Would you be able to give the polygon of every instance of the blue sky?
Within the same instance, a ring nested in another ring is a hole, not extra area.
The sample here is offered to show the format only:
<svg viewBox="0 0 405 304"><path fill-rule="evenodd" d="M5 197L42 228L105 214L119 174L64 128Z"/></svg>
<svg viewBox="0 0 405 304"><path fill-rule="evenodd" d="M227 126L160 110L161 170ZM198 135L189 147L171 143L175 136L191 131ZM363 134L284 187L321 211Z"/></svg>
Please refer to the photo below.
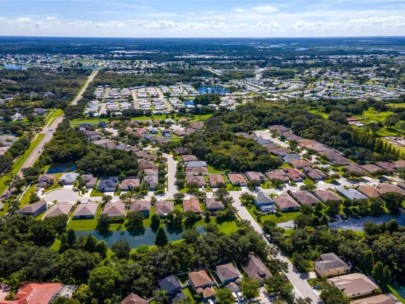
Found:
<svg viewBox="0 0 405 304"><path fill-rule="evenodd" d="M272 1L254 0L51 0L0 0L0 35L64 36L119 37L312 37L345 36L405 36L405 0L276 0Z"/></svg>

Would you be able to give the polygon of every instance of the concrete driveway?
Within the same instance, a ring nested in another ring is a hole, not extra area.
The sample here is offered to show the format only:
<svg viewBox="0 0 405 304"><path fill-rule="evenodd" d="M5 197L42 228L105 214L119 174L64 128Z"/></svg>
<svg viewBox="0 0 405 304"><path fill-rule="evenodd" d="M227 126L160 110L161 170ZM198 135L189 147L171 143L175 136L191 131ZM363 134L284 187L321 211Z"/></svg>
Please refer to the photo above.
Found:
<svg viewBox="0 0 405 304"><path fill-rule="evenodd" d="M66 187L45 193L43 196L43 199L50 203L56 200L56 201L61 202L67 202L74 203L78 201L78 200L83 201L88 201L89 199L85 197L79 196L78 192L73 190L71 186L66 186ZM100 200L101 198L92 197L92 200Z"/></svg>

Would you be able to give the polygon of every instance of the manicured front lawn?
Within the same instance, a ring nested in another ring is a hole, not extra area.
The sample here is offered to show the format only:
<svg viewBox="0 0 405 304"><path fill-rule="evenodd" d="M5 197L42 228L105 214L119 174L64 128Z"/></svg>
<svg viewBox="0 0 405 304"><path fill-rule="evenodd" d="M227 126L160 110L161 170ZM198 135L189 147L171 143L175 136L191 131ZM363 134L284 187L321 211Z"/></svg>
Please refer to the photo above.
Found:
<svg viewBox="0 0 405 304"><path fill-rule="evenodd" d="M269 214L257 216L255 212L254 213L255 207L249 207L251 208L247 208L249 212L254 218L254 219L260 223L262 223L266 221L272 221L276 223L280 223L289 221L293 220L300 215L300 211L290 212L285 212L281 213L281 216L277 216L276 214ZM261 219L259 221L258 217L259 218Z"/></svg>
<svg viewBox="0 0 405 304"><path fill-rule="evenodd" d="M22 197L21 196L20 203L20 207L22 207L28 205L29 203L30 198L32 194L36 192L36 184L34 183L27 189Z"/></svg>
<svg viewBox="0 0 405 304"><path fill-rule="evenodd" d="M225 172L216 169L211 166L208 166L208 173L211 174L222 174Z"/></svg>
<svg viewBox="0 0 405 304"><path fill-rule="evenodd" d="M103 196L103 193L94 188L93 189L90 194L91 197L96 197Z"/></svg>
<svg viewBox="0 0 405 304"><path fill-rule="evenodd" d="M97 226L97 219L95 218L93 219L82 219L70 220L68 225L67 228L67 229L78 230L95 230Z"/></svg>

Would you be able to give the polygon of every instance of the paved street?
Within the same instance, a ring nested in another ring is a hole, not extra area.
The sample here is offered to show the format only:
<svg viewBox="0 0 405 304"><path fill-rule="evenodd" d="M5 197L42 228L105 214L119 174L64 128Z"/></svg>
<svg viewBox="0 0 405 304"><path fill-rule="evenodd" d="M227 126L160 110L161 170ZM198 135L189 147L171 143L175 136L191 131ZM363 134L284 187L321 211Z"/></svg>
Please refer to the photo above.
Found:
<svg viewBox="0 0 405 304"><path fill-rule="evenodd" d="M294 267L288 259L288 258L280 254L280 251L276 258L288 264L288 272L285 273L290 282L293 284L296 297L300 297L304 298L308 297L312 299L312 303L317 303L320 299L316 292L312 288L305 279L301 278L299 273L294 271ZM242 220L247 220L252 226L259 234L263 235L263 231L261 227L250 214L246 208L241 204L239 197L242 192L240 191L235 191L230 193L233 199L233 205L237 212L239 216ZM270 245L267 239L263 236L264 240Z"/></svg>
<svg viewBox="0 0 405 304"><path fill-rule="evenodd" d="M88 86L94 79L97 75L98 74L98 70L94 71L89 75L89 76L86 82L82 88L80 90L73 101L72 100L71 105L77 105L78 101L82 98L82 96L86 90Z"/></svg>
<svg viewBox="0 0 405 304"><path fill-rule="evenodd" d="M176 176L175 178L177 164L172 155L167 154L163 154L163 158L164 157L168 160L167 167L168 165L167 179L167 183L168 187L167 192L165 196L168 198L173 198L174 194L178 192L177 187L175 183L176 181Z"/></svg>

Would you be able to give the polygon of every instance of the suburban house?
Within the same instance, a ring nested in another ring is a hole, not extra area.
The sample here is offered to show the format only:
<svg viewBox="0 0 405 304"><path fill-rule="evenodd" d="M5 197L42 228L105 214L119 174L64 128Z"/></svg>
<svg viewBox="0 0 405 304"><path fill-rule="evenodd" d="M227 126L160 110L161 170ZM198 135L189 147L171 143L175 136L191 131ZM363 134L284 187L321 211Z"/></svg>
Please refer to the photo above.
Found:
<svg viewBox="0 0 405 304"><path fill-rule="evenodd" d="M48 209L44 215L44 218L48 218L65 215L66 216L70 215L69 214L69 213L73 207L73 204L69 203L57 203Z"/></svg>
<svg viewBox="0 0 405 304"><path fill-rule="evenodd" d="M187 169L188 168L194 168L207 167L207 163L204 161L190 161L185 163Z"/></svg>
<svg viewBox="0 0 405 304"><path fill-rule="evenodd" d="M208 175L210 186L213 188L223 187L225 185L225 181L222 175L220 174L210 174L212 175Z"/></svg>
<svg viewBox="0 0 405 304"><path fill-rule="evenodd" d="M232 185L237 186L246 186L247 181L246 181L245 177L241 174L237 173L229 173L228 176L229 179L232 184Z"/></svg>
<svg viewBox="0 0 405 304"><path fill-rule="evenodd" d="M101 192L115 192L117 186L119 181L118 178L119 177L109 177L107 178L101 178L100 180L99 187L98 187Z"/></svg>
<svg viewBox="0 0 405 304"><path fill-rule="evenodd" d="M217 211L225 209L224 208L224 206L222 202L214 198L206 198L205 201L206 208L210 211L213 212Z"/></svg>
<svg viewBox="0 0 405 304"><path fill-rule="evenodd" d="M186 174L189 175L208 175L208 168L206 167L193 167L191 168L186 168Z"/></svg>
<svg viewBox="0 0 405 304"><path fill-rule="evenodd" d="M327 176L328 175L318 169L315 169L310 167L308 168L304 168L304 173L311 179L316 181L320 181L326 178Z"/></svg>
<svg viewBox="0 0 405 304"><path fill-rule="evenodd" d="M175 275L170 275L170 276L166 277L158 282L159 288L165 291L167 295L169 298L173 298L176 294L182 291L182 286L180 282Z"/></svg>
<svg viewBox="0 0 405 304"><path fill-rule="evenodd" d="M296 211L300 209L300 205L290 196L287 194L282 194L280 195L274 199L275 202L280 209L280 210L284 212L289 211Z"/></svg>
<svg viewBox="0 0 405 304"><path fill-rule="evenodd" d="M262 283L265 278L268 278L272 276L271 272L270 271L265 265L261 259L252 253L249 254L249 255L247 264L243 267L242 267L244 271L250 279L257 281L261 283Z"/></svg>
<svg viewBox="0 0 405 304"><path fill-rule="evenodd" d="M381 168L385 171L389 173L391 173L395 171L396 170L396 166L392 163L390 162L379 161L381 162L377 162L376 165Z"/></svg>
<svg viewBox="0 0 405 304"><path fill-rule="evenodd" d="M402 195L405 195L405 190L395 185L388 183L382 183L378 185L377 184L377 189L384 192L393 192L398 193Z"/></svg>
<svg viewBox="0 0 405 304"><path fill-rule="evenodd" d="M155 212L158 216L163 217L167 216L170 213L174 211L174 203L171 201L157 201L155 205Z"/></svg>
<svg viewBox="0 0 405 304"><path fill-rule="evenodd" d="M360 192L369 198L376 198L382 196L380 195L384 193L385 192L378 189L371 185L362 185L358 187L358 191Z"/></svg>
<svg viewBox="0 0 405 304"><path fill-rule="evenodd" d="M214 280L209 276L207 271L205 270L201 270L197 271L188 273L188 277L190 282L190 284L194 291L198 293L204 299L208 299L215 296L215 290L211 287L215 285L215 284Z"/></svg>
<svg viewBox="0 0 405 304"><path fill-rule="evenodd" d="M249 171L245 173L247 177L250 181L262 182L267 180L267 178L263 173L254 171Z"/></svg>
<svg viewBox="0 0 405 304"><path fill-rule="evenodd" d="M155 190L156 190L158 183L158 174L149 174L144 177L144 181L148 184L150 190L154 191Z"/></svg>
<svg viewBox="0 0 405 304"><path fill-rule="evenodd" d="M367 199L367 197L358 191L354 189L347 189L343 187L339 186L337 188L336 186L336 191L348 199L352 200L356 200Z"/></svg>
<svg viewBox="0 0 405 304"><path fill-rule="evenodd" d="M240 283L242 276L238 269L232 263L229 263L225 264L216 266L216 273L218 277L223 285L226 285L231 282L235 282Z"/></svg>
<svg viewBox="0 0 405 304"><path fill-rule="evenodd" d="M120 186L119 184L119 189L122 191L129 191L134 189L140 186L140 182L139 178L131 177L133 178L127 178L121 181Z"/></svg>
<svg viewBox="0 0 405 304"><path fill-rule="evenodd" d="M185 162L198 161L198 158L194 155L185 155L181 156L181 157L184 163Z"/></svg>
<svg viewBox="0 0 405 304"><path fill-rule="evenodd" d="M183 200L183 211L184 213L189 212L196 213L198 214L202 212L201 209L199 199L195 197L191 197L191 198Z"/></svg>
<svg viewBox="0 0 405 304"><path fill-rule="evenodd" d="M183 147L177 147L179 148L175 148L174 151L177 155L184 155L188 153L188 149Z"/></svg>
<svg viewBox="0 0 405 304"><path fill-rule="evenodd" d="M270 171L265 173L265 174L270 181L274 180L279 181L285 183L287 183L289 180L289 178L287 174L281 169L277 169L277 170Z"/></svg>
<svg viewBox="0 0 405 304"><path fill-rule="evenodd" d="M148 302L148 301L141 297L136 294L132 293L131 292L128 296L121 301L121 304L147 304Z"/></svg>
<svg viewBox="0 0 405 304"><path fill-rule="evenodd" d="M364 298L349 302L351 303L349 304L397 304L401 303L391 294L382 294L374 296L365 298Z"/></svg>
<svg viewBox="0 0 405 304"><path fill-rule="evenodd" d="M20 288L14 296L14 300L0 300L0 304L28 304L33 303L31 304L37 303L46 304L50 303L61 290L63 286L61 283L28 283Z"/></svg>
<svg viewBox="0 0 405 304"><path fill-rule="evenodd" d="M325 190L319 189L314 191L315 196L319 198L323 203L325 203L329 201L333 201L340 202L342 201L342 198L335 193L330 190Z"/></svg>
<svg viewBox="0 0 405 304"><path fill-rule="evenodd" d="M60 183L63 185L73 185L79 176L79 174L77 173L65 173L64 175L63 173L59 180L59 184Z"/></svg>
<svg viewBox="0 0 405 304"><path fill-rule="evenodd" d="M373 174L382 173L386 171L380 167L375 165L376 164L367 164L359 166L368 173Z"/></svg>
<svg viewBox="0 0 405 304"><path fill-rule="evenodd" d="M95 177L91 174L85 174L81 176L81 178L86 187L86 189L91 189L95 187L97 183L97 178Z"/></svg>
<svg viewBox="0 0 405 304"><path fill-rule="evenodd" d="M301 156L297 154L286 154L286 155L282 157L284 162L288 162L289 163L294 160L300 160L301 158Z"/></svg>
<svg viewBox="0 0 405 304"><path fill-rule="evenodd" d="M129 208L129 212L140 212L145 216L143 217L148 218L150 213L151 205L151 201L141 200L132 200Z"/></svg>
<svg viewBox="0 0 405 304"><path fill-rule="evenodd" d="M191 184L195 184L199 187L202 187L206 185L206 184L205 180L203 176L196 175L187 175L186 178L186 182L189 186Z"/></svg>
<svg viewBox="0 0 405 304"><path fill-rule="evenodd" d="M118 217L125 216L125 204L120 201L116 201L114 202L110 202L106 203L103 209L102 214L104 214L108 216L109 217Z"/></svg>
<svg viewBox="0 0 405 304"><path fill-rule="evenodd" d="M88 202L90 203L76 205L78 206L77 207L73 215L72 219L91 219L95 217L99 204L97 203Z"/></svg>
<svg viewBox="0 0 405 304"><path fill-rule="evenodd" d="M140 165L140 169L144 170L147 169L158 169L157 165L150 161L143 161Z"/></svg>
<svg viewBox="0 0 405 304"><path fill-rule="evenodd" d="M315 205L321 201L317 198L311 193L307 191L299 191L297 192L292 193L292 197L299 203L302 205Z"/></svg>
<svg viewBox="0 0 405 304"><path fill-rule="evenodd" d="M55 180L55 177L53 175L47 174L43 174L39 176L37 180L37 188L45 188L53 184Z"/></svg>
<svg viewBox="0 0 405 304"><path fill-rule="evenodd" d="M297 169L301 169L311 167L311 163L307 160L303 159L298 159L296 160L292 160L288 162L293 166L293 167Z"/></svg>
<svg viewBox="0 0 405 304"><path fill-rule="evenodd" d="M19 214L24 215L31 215L35 217L36 217L43 212L45 212L47 209L47 203L45 200L41 200L37 202L23 207L18 211Z"/></svg>
<svg viewBox="0 0 405 304"><path fill-rule="evenodd" d="M379 286L375 283L369 278L365 275L361 273L353 273L337 277L331 278L327 280L330 284L336 287L341 290L344 294L350 298L356 298L371 295L377 290L379 290Z"/></svg>
<svg viewBox="0 0 405 304"><path fill-rule="evenodd" d="M315 270L317 274L321 277L328 277L340 275L344 274L349 273L350 269L350 266L348 265L339 258L336 254L332 253L326 253L328 254L324 254L320 255L321 261L319 261L315 262Z"/></svg>
<svg viewBox="0 0 405 304"><path fill-rule="evenodd" d="M285 168L284 170L289 178L294 182L302 182L305 176L302 172L297 169Z"/></svg>
<svg viewBox="0 0 405 304"><path fill-rule="evenodd" d="M257 195L254 201L255 206L262 212L274 212L276 208L275 207L274 201L266 194L262 191L260 191Z"/></svg>

